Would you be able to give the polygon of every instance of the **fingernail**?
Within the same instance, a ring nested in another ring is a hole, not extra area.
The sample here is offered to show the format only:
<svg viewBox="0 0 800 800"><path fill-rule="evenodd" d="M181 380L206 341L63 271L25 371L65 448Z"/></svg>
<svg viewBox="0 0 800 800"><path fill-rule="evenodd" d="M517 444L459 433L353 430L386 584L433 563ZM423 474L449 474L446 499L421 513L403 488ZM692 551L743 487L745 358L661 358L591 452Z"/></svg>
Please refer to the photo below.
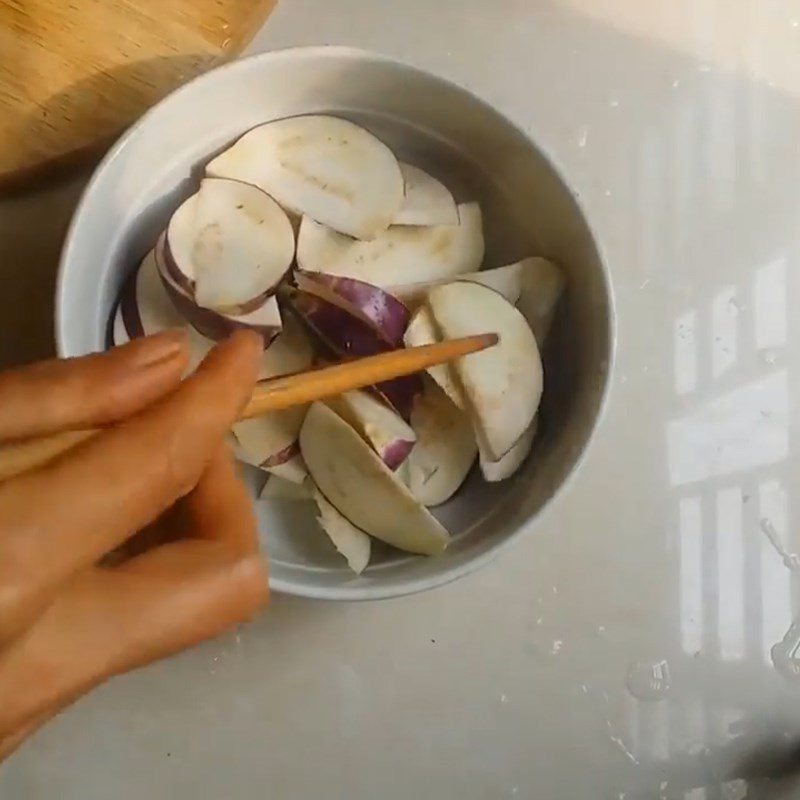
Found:
<svg viewBox="0 0 800 800"><path fill-rule="evenodd" d="M139 368L146 368L172 359L185 350L187 339L187 332L182 329L169 329L136 341L138 348L136 352L135 365Z"/></svg>

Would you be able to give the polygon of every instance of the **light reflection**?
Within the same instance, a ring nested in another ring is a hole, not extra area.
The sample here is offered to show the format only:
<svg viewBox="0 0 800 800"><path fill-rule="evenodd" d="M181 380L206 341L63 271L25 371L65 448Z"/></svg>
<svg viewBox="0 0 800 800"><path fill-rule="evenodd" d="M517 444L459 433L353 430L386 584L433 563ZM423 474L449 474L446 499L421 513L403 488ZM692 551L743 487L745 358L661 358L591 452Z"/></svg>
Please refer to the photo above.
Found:
<svg viewBox="0 0 800 800"><path fill-rule="evenodd" d="M691 413L670 423L667 432L668 463L671 483L676 485L705 480L713 476L718 476L777 462L788 456L788 392L786 371L782 370L753 381L701 405Z"/></svg>
<svg viewBox="0 0 800 800"><path fill-rule="evenodd" d="M701 650L703 634L703 557L701 501L699 495L681 498L679 510L680 550L680 596L681 606L680 613L682 646L685 653L693 655Z"/></svg>
<svg viewBox="0 0 800 800"><path fill-rule="evenodd" d="M702 105L706 115L706 134L703 138L705 153L705 160L709 175L714 177L710 181L715 207L723 209L736 199L736 190L738 163L736 155L736 137L738 130L736 118L736 106L739 96L738 87L733 87L723 82L709 82L707 88L707 102Z"/></svg>
<svg viewBox="0 0 800 800"><path fill-rule="evenodd" d="M742 492L739 486L718 491L716 497L716 512L718 604L718 628L721 657L726 660L736 660L744 657L744 549L742 515Z"/></svg>
<svg viewBox="0 0 800 800"><path fill-rule="evenodd" d="M756 347L760 350L783 347L787 340L786 302L787 298L787 267L785 258L779 258L761 267L756 271L754 289L755 331Z"/></svg>
<svg viewBox="0 0 800 800"><path fill-rule="evenodd" d="M696 312L692 310L687 312L676 319L673 333L674 339L674 377L676 392L682 395L694 391L697 385L698 371L696 337Z"/></svg>
<svg viewBox="0 0 800 800"><path fill-rule="evenodd" d="M735 364L737 355L737 339L738 307L736 299L736 291L733 286L729 286L717 293L712 302L711 316L712 324L711 336L712 374L716 378L722 375Z"/></svg>

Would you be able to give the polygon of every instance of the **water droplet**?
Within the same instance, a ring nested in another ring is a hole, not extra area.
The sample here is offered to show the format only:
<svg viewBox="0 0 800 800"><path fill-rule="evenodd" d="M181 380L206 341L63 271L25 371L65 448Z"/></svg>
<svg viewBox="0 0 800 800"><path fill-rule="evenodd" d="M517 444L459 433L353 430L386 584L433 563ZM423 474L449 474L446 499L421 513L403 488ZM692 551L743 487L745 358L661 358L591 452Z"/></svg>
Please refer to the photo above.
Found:
<svg viewBox="0 0 800 800"><path fill-rule="evenodd" d="M588 140L588 135L589 131L587 126L582 126L579 131L577 139L577 146L580 148L585 148L587 144Z"/></svg>
<svg viewBox="0 0 800 800"><path fill-rule="evenodd" d="M557 655L561 649L563 644L563 640L554 640L551 647L551 655Z"/></svg>
<svg viewBox="0 0 800 800"><path fill-rule="evenodd" d="M501 694L500 697L500 702L504 704L508 702L508 698L506 694Z"/></svg>
<svg viewBox="0 0 800 800"><path fill-rule="evenodd" d="M678 88L680 84L680 81L676 79L672 81L672 88Z"/></svg>
<svg viewBox="0 0 800 800"><path fill-rule="evenodd" d="M627 673L626 684L629 692L638 699L645 701L655 702L664 698L670 687L670 673L667 661L663 660L648 662L637 662L630 665Z"/></svg>
<svg viewBox="0 0 800 800"><path fill-rule="evenodd" d="M619 105L619 101L616 99L611 99L609 102L609 107L613 108L617 108Z"/></svg>

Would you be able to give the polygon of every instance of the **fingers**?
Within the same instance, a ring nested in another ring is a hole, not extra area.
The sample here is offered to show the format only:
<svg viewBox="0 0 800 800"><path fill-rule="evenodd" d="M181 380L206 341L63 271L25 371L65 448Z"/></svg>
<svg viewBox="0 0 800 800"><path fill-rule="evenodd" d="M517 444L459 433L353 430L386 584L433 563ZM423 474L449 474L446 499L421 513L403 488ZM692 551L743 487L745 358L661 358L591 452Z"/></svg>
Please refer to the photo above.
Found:
<svg viewBox="0 0 800 800"><path fill-rule="evenodd" d="M226 445L222 445L212 457L196 487L151 525L140 531L103 559L103 564L107 566L119 565L160 545L182 539L190 538L225 541L242 553L255 552L258 548L257 526L251 498L239 476L235 465Z"/></svg>
<svg viewBox="0 0 800 800"><path fill-rule="evenodd" d="M54 709L52 713L49 711L42 713L26 722L4 737L0 733L0 763L14 753L24 742L57 713L59 709Z"/></svg>
<svg viewBox="0 0 800 800"><path fill-rule="evenodd" d="M177 510L181 513L181 524L189 536L200 539L224 541L243 552L258 550L257 526L251 498L239 476L234 462L226 445L221 445L211 459L197 485L181 502Z"/></svg>
<svg viewBox="0 0 800 800"><path fill-rule="evenodd" d="M51 464L0 484L0 637L8 636L20 609L37 607L43 595L145 526L194 487L225 434L252 392L263 341L257 335L241 332L215 348L193 376L183 382L175 392L139 414L98 435Z"/></svg>
<svg viewBox="0 0 800 800"><path fill-rule="evenodd" d="M0 658L0 736L25 726L110 676L168 655L228 629L252 617L267 599L266 571L258 553L241 554L225 542L192 540L168 544L137 558L117 569L93 568L72 581L21 640L16 641Z"/></svg>
<svg viewBox="0 0 800 800"><path fill-rule="evenodd" d="M21 439L72 429L102 426L129 416L176 386L188 362L185 333L181 331L165 331L153 336L139 339L105 353L73 359L47 361L0 373L0 440Z"/></svg>

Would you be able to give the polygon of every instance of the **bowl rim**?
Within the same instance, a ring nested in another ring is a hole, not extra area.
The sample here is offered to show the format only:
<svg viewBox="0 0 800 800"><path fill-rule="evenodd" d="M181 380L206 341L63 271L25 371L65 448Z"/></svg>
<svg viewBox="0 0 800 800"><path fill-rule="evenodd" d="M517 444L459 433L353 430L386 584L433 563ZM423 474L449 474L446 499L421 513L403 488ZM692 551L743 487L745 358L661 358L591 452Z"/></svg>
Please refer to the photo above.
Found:
<svg viewBox="0 0 800 800"><path fill-rule="evenodd" d="M175 97L202 89L203 83L219 79L221 74L253 69L256 64L313 57L340 57L387 64L437 82L465 96L482 111L497 116L539 155L565 188L580 215L598 259L607 307L607 326L608 354L596 413L590 423L584 443L561 481L541 508L516 529L488 549L463 563L417 578L410 578L382 587L378 585L323 587L290 579L277 578L269 573L269 586L272 591L313 599L352 601L375 600L406 596L446 585L477 570L491 562L516 540L527 534L559 505L570 492L593 445L608 408L617 353L616 305L606 251L590 220L580 196L571 186L559 161L500 110L472 91L450 79L400 59L360 48L340 45L310 45L271 50L226 62L195 77L170 92L130 125L119 137L95 167L77 202L65 234L57 268L54 310L54 330L58 357L63 358L79 354L67 352L65 345L68 335L65 326L63 310L66 302L68 265L74 262L75 233L82 221L92 196L102 181L109 165L122 156L129 142L145 127L162 106L172 102Z"/></svg>

